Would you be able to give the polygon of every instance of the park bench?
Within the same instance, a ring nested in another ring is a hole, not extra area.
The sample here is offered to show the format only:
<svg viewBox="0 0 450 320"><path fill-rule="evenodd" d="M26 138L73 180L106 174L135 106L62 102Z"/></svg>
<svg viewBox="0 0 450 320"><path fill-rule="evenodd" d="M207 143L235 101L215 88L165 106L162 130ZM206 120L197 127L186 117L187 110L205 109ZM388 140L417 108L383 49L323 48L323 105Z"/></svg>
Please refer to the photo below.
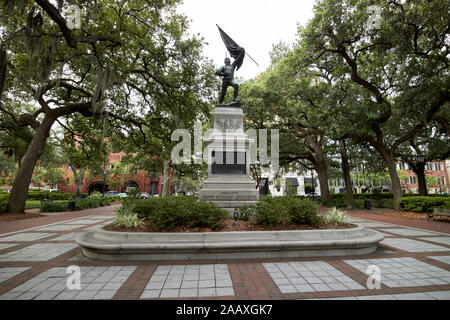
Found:
<svg viewBox="0 0 450 320"><path fill-rule="evenodd" d="M432 219L435 220L435 217L438 216L443 216L450 217L450 210L448 209L439 208L435 208L433 212L432 213L428 213L428 221L430 218L434 218Z"/></svg>

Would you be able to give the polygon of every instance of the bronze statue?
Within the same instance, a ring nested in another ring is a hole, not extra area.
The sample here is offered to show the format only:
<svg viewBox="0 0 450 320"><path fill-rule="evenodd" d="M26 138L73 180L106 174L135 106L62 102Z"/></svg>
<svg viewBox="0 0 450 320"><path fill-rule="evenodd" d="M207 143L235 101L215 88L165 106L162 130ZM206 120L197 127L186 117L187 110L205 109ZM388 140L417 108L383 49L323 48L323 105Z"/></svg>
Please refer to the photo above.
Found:
<svg viewBox="0 0 450 320"><path fill-rule="evenodd" d="M239 102L237 98L238 98L239 86L237 82L234 78L234 73L237 66L237 62L240 57L237 57L232 65L231 60L228 58L225 59L225 65L220 67L216 72L216 75L222 77L222 88L221 93L219 99L219 104L223 103L228 87L231 86L234 88L234 102ZM245 51L241 51L241 55L245 54Z"/></svg>
<svg viewBox="0 0 450 320"><path fill-rule="evenodd" d="M229 105L240 105L238 98L239 86L237 82L234 78L234 74L235 70L239 70L243 63L246 53L244 48L240 46L232 39L217 25L221 36L224 43L231 56L235 59L231 65L231 60L228 58L225 59L225 65L220 67L216 72L216 75L221 76L223 80L222 87L219 99L219 104L223 103L228 87L231 86L234 88L234 102ZM253 59L249 56L253 61Z"/></svg>

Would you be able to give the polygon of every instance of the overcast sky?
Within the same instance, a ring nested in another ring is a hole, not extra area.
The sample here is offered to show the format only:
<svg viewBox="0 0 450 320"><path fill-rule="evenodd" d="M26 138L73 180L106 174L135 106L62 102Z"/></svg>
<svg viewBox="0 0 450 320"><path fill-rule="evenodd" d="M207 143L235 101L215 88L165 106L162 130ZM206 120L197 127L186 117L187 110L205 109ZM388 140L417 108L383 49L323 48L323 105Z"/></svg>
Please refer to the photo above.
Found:
<svg viewBox="0 0 450 320"><path fill-rule="evenodd" d="M247 53L259 63L259 67L247 56L242 67L235 75L246 80L255 77L269 66L270 62L269 54L272 49L272 45L278 43L282 40L290 44L296 39L297 24L304 25L312 18L315 0L184 0L184 4L180 6L178 10L186 15L192 20L190 24L190 32L194 34L200 33L208 44L204 50L204 55L213 60L217 67L223 64L226 52L226 48L222 41L216 25L217 24L239 45L245 48Z"/></svg>

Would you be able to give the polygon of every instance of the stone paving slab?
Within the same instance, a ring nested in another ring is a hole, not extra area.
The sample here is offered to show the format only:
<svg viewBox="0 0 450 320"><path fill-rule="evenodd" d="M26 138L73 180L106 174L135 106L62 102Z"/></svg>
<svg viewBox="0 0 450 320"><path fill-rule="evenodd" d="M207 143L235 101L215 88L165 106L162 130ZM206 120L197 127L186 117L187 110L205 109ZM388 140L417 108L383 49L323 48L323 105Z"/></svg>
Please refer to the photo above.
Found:
<svg viewBox="0 0 450 320"><path fill-rule="evenodd" d="M24 233L20 233L3 237L0 237L0 242L4 242L23 241L34 241L56 235L56 233L40 233L26 232L22 232Z"/></svg>
<svg viewBox="0 0 450 320"><path fill-rule="evenodd" d="M421 240L425 240L438 243L444 244L450 246L450 237L428 237L424 238L418 238Z"/></svg>
<svg viewBox="0 0 450 320"><path fill-rule="evenodd" d="M409 252L423 252L446 251L450 251L450 249L445 247L440 246L427 243L421 241L403 238L388 238L379 243L403 250Z"/></svg>
<svg viewBox="0 0 450 320"><path fill-rule="evenodd" d="M59 224L61 225L57 225L49 226L37 229L37 230L48 231L64 231L71 230L79 228L85 227L85 225L69 225Z"/></svg>
<svg viewBox="0 0 450 320"><path fill-rule="evenodd" d="M209 264L207 265L165 265L159 266L153 274L142 293L141 298L167 298L190 297L205 297L234 296L233 285L227 264Z"/></svg>
<svg viewBox="0 0 450 320"><path fill-rule="evenodd" d="M388 258L384 259L370 259L344 260L344 262L364 273L366 273L370 266L375 266L380 269L381 283L391 288L400 287L429 286L427 285L444 285L450 283L450 271L442 269L412 258ZM370 275L373 273L367 273Z"/></svg>
<svg viewBox="0 0 450 320"><path fill-rule="evenodd" d="M417 230L405 228L391 228L387 229L379 229L382 231L392 233L397 235L410 236L425 236L436 235L436 233L421 230Z"/></svg>
<svg viewBox="0 0 450 320"><path fill-rule="evenodd" d="M87 219L83 219L81 220L77 220L65 223L62 224L65 225L86 225L99 223L100 221L104 221L102 220Z"/></svg>
<svg viewBox="0 0 450 320"><path fill-rule="evenodd" d="M450 256L430 256L429 258L442 262L446 263L450 265Z"/></svg>
<svg viewBox="0 0 450 320"><path fill-rule="evenodd" d="M0 283L5 281L27 270L31 268L29 267L3 267L1 268L0 269Z"/></svg>
<svg viewBox="0 0 450 320"><path fill-rule="evenodd" d="M0 250L2 250L13 247L19 245L17 244L0 244Z"/></svg>
<svg viewBox="0 0 450 320"><path fill-rule="evenodd" d="M54 244L45 244L36 244L14 251L10 252L0 255L0 261L48 261L60 255L78 247L78 245L74 243Z"/></svg>
<svg viewBox="0 0 450 320"><path fill-rule="evenodd" d="M409 293L403 294L381 295L360 296L354 297L348 297L328 298L316 299L319 300L450 300L450 291L435 291L431 292Z"/></svg>
<svg viewBox="0 0 450 320"><path fill-rule="evenodd" d="M291 262L269 263L263 263L263 265L279 289L283 293L306 292L336 291L366 289L355 281L329 264L323 261L311 261L309 262Z"/></svg>
<svg viewBox="0 0 450 320"><path fill-rule="evenodd" d="M72 241L74 240L82 234L85 232L74 232L72 233L65 234L59 237L55 238L53 238L47 241Z"/></svg>
<svg viewBox="0 0 450 320"><path fill-rule="evenodd" d="M64 267L58 267L52 268L44 272L11 290L0 297L0 300L10 299L17 300L28 299L41 300L50 300L69 299L80 300L103 299L111 299L117 292L135 270L136 266L86 267L80 267L81 280L79 289L69 289L67 284L74 284L68 280L68 275L73 274Z"/></svg>

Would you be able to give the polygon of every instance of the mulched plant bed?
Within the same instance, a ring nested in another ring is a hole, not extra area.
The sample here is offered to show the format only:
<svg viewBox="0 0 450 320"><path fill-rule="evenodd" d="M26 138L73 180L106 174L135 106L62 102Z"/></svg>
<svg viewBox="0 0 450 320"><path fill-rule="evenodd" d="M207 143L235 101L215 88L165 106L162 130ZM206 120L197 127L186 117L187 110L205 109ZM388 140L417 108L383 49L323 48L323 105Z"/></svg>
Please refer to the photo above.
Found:
<svg viewBox="0 0 450 320"><path fill-rule="evenodd" d="M302 224L293 224L295 223L281 225L276 227L266 227L254 224L250 221L246 221L238 220L238 225L234 226L234 219L226 219L223 224L223 227L219 229L213 230L209 228L203 228L197 227L193 228L187 227L178 227L170 231L158 229L146 221L142 226L135 228L118 227L110 225L104 227L104 230L120 232L227 232L250 231L276 231L299 230L313 230L336 229L348 229L357 227L356 225L347 223L342 225L340 225L328 222L322 222L319 226L314 226Z"/></svg>
<svg viewBox="0 0 450 320"><path fill-rule="evenodd" d="M410 212L394 211L392 212L385 212L381 213L382 215L398 217L415 220L427 220L428 218L428 214L426 213ZM435 219L441 221L450 222L450 217L440 216L435 216ZM430 221L432 220L431 218Z"/></svg>
<svg viewBox="0 0 450 320"><path fill-rule="evenodd" d="M0 213L0 221L10 221L27 219L43 217L45 217L46 216L41 214L35 213L18 213L14 214L6 213Z"/></svg>

